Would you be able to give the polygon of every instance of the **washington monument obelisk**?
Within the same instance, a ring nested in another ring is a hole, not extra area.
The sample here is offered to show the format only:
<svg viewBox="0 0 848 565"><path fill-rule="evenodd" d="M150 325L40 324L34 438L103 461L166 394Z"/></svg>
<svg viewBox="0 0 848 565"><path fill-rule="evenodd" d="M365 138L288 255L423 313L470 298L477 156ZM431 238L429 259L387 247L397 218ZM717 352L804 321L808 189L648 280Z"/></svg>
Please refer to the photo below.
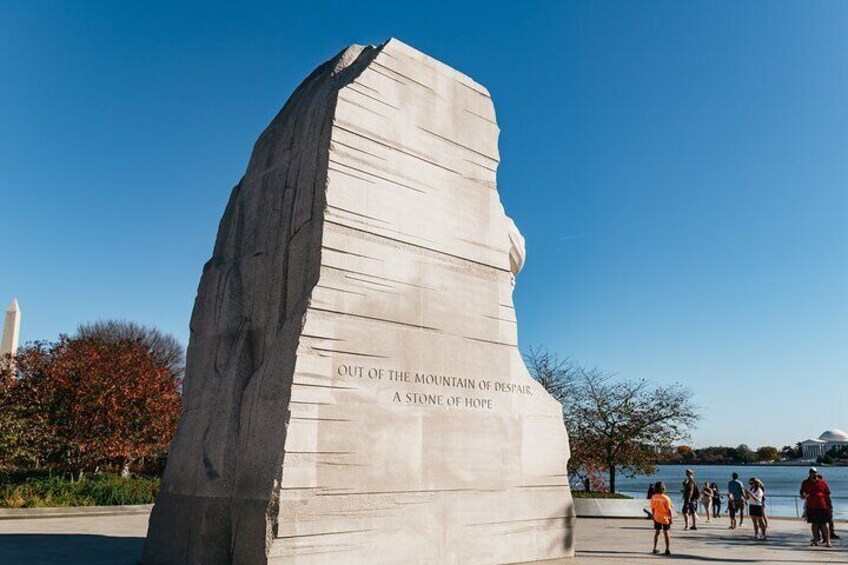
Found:
<svg viewBox="0 0 848 565"><path fill-rule="evenodd" d="M19 340L21 313L17 298L13 300L6 312L3 328L2 339L0 342L0 357L8 354L15 355L18 347Z"/></svg>

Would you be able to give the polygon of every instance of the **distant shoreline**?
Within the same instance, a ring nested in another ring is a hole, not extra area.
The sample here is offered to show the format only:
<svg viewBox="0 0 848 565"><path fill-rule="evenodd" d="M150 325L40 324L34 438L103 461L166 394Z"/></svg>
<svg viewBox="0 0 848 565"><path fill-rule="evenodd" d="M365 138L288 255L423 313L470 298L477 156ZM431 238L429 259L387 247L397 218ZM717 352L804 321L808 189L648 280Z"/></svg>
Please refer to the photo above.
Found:
<svg viewBox="0 0 848 565"><path fill-rule="evenodd" d="M821 464L813 462L781 462L763 463L759 462L747 463L723 463L701 462L690 462L688 463L655 463L656 466L713 466L736 467L742 466L745 467L765 467L769 466L780 467L808 467L812 466L828 468L833 467L844 467L848 465L842 464Z"/></svg>

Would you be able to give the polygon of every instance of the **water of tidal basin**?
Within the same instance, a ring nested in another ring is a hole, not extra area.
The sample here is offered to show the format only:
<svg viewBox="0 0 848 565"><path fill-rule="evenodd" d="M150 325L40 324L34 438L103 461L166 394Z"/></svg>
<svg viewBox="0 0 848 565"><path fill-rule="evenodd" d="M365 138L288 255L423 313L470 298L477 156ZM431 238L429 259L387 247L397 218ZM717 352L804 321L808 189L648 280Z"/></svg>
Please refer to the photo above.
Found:
<svg viewBox="0 0 848 565"><path fill-rule="evenodd" d="M649 483L663 480L675 505L679 508L682 497L682 483L685 478L684 471L690 467L693 471L700 487L705 481L718 483L722 496L722 513L726 514L726 500L727 484L731 479L731 474L736 471L745 486L750 477L756 477L764 482L766 489L766 504L769 515L774 516L796 517L798 512L803 511L803 502L797 498L802 480L807 477L808 467L801 466L753 465L698 465L689 467L682 465L663 465L657 467L657 471L654 475L629 478L619 475L616 479L618 492L636 497L645 497ZM848 467L826 467L816 466L830 487L834 497L835 517L840 518L848 518Z"/></svg>

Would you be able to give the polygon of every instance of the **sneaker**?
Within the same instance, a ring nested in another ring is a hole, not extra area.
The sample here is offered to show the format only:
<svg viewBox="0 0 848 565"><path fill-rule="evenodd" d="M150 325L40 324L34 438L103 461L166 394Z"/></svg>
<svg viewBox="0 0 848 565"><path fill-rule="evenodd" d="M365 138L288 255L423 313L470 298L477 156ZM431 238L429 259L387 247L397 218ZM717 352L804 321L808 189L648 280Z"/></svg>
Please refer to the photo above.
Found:
<svg viewBox="0 0 848 565"><path fill-rule="evenodd" d="M831 539L841 539L840 536L837 535L832 533L830 536Z"/></svg>
<svg viewBox="0 0 848 565"><path fill-rule="evenodd" d="M659 554L659 550L655 548L655 549L652 550L652 553L655 554Z"/></svg>
<svg viewBox="0 0 848 565"><path fill-rule="evenodd" d="M813 540L812 542L811 540L810 546L817 546L819 545L817 540Z"/></svg>
<svg viewBox="0 0 848 565"><path fill-rule="evenodd" d="M698 529L697 526L692 526L690 529L694 531Z"/></svg>
<svg viewBox="0 0 848 565"><path fill-rule="evenodd" d="M670 550L668 549L666 549L664 553L666 556L670 556L671 554Z"/></svg>

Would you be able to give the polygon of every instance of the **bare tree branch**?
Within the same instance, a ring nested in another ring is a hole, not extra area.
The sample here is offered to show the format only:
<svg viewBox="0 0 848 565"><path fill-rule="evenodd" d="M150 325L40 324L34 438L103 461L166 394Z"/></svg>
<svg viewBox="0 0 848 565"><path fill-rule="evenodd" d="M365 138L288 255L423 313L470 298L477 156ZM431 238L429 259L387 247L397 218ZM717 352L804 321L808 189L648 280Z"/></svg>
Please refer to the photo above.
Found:
<svg viewBox="0 0 848 565"><path fill-rule="evenodd" d="M583 477L601 469L608 477L610 490L614 492L616 473L621 472L627 475L651 473L660 451L670 449L674 443L688 438L690 430L700 418L697 407L692 404L692 392L678 384L654 386L644 379L628 380L594 369L587 369L541 347L530 349L525 355L530 372L552 395L563 403L563 416L569 433L572 452L569 468L570 475Z"/></svg>
<svg viewBox="0 0 848 565"><path fill-rule="evenodd" d="M124 320L102 320L82 324L78 327L76 337L83 339L91 339L107 343L116 343L124 341L138 343L147 349L162 365L166 367L174 378L183 379L185 368L185 351L182 345L175 337L154 327L148 327L137 323Z"/></svg>

